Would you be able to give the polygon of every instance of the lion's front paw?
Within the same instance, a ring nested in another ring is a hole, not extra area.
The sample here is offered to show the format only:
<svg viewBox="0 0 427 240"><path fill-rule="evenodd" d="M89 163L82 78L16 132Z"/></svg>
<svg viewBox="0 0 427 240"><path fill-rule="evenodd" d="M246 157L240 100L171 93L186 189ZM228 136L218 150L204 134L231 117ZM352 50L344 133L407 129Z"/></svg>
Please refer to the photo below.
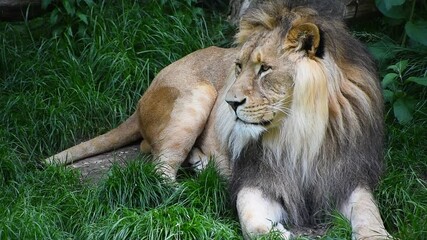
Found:
<svg viewBox="0 0 427 240"><path fill-rule="evenodd" d="M272 227L271 224L267 225L262 223L258 225L246 226L243 230L245 238L246 239L255 239L264 235L270 234L274 237L278 237L285 240L291 239L294 235L289 231L284 228L284 226L280 223L275 223Z"/></svg>
<svg viewBox="0 0 427 240"><path fill-rule="evenodd" d="M200 172L205 169L208 163L208 156L207 156L198 148L193 148L189 155L189 161L188 161L191 166L192 169L197 172Z"/></svg>
<svg viewBox="0 0 427 240"><path fill-rule="evenodd" d="M352 239L355 240L383 240L392 239L391 235L383 228L379 227L375 228L372 228L372 226L365 226L361 225L363 226L356 226L354 230L353 229Z"/></svg>

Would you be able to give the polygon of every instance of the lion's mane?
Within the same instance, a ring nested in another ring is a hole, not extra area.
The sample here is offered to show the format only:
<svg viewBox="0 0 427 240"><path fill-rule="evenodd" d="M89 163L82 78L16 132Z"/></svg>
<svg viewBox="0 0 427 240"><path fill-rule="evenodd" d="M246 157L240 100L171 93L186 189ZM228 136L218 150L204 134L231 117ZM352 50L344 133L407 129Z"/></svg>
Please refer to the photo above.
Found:
<svg viewBox="0 0 427 240"><path fill-rule="evenodd" d="M323 215L321 210L339 206L357 186L365 186L373 189L377 183L382 169L383 147L383 103L374 63L364 46L349 34L335 8L327 9L325 1L303 1L303 5L310 8L300 8L301 1L268 1L248 10L241 20L239 31L235 38L240 47L249 39L263 32L281 28L283 39L293 23L302 13L318 26L321 36L319 48L316 55L316 60L300 60L296 66L295 85L290 113L283 121L278 132L271 134L265 132L258 137L246 142L241 153L235 155L233 175L231 181L232 200L235 204L237 194L242 187L259 187L265 195L282 203L288 215L289 223L296 225L312 224ZM228 140L229 148L233 149L235 142Z"/></svg>

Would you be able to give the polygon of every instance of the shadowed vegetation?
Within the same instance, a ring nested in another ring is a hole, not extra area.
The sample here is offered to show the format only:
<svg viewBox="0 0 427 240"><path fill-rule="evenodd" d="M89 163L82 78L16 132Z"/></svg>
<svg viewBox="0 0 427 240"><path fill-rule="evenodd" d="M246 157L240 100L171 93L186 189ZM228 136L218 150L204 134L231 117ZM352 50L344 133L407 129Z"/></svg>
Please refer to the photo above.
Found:
<svg viewBox="0 0 427 240"><path fill-rule="evenodd" d="M213 45L228 46L232 39L224 16L206 12L196 7L194 1L106 1L84 4L70 6L76 13L64 7L59 8L62 18L55 18L54 12L28 22L0 23L0 239L242 239L240 229L236 216L228 204L227 185L218 175L212 166L197 176L184 174L179 179L179 184L167 184L156 174L148 156L141 157L123 167L115 164L103 181L92 185L82 182L77 171L63 167L43 167L39 164L42 159L65 148L104 132L116 126L131 114L138 100L153 78L164 66L197 49ZM387 118L388 130L387 171L376 193L386 225L393 236L402 239L423 239L427 234L427 192L426 188L427 170L427 122L425 89L414 90L412 86L405 86L404 90L416 96L416 108L411 121L405 125L399 124L389 112ZM348 222L335 213L332 218L333 225L323 239L348 239L351 233ZM401 49L394 57L410 59L409 75L421 74L426 62L415 53ZM357 36L371 44L377 44L379 33L358 32ZM383 58L380 74L386 74L386 66L397 63Z"/></svg>

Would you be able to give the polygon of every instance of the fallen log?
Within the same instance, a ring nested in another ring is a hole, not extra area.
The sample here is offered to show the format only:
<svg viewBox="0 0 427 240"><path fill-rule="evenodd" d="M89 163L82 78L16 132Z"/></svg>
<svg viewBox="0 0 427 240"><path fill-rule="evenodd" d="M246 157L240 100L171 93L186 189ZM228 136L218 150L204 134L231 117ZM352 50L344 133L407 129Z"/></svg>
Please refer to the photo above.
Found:
<svg viewBox="0 0 427 240"><path fill-rule="evenodd" d="M41 0L0 0L0 20L15 21L27 20L41 15L41 14L46 11L42 9L41 4Z"/></svg>

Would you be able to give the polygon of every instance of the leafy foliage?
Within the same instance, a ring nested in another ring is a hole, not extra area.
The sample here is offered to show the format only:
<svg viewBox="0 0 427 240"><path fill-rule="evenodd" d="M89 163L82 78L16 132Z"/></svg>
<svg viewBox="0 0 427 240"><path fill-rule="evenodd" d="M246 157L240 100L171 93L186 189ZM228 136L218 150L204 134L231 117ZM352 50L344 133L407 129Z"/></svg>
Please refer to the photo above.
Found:
<svg viewBox="0 0 427 240"><path fill-rule="evenodd" d="M413 40L426 46L427 46L427 22L425 18L426 17L425 13L427 12L427 6L424 1L410 0L375 0L377 6L380 11L387 17L398 21L394 22L400 24L404 23L404 34L408 36ZM403 44L405 40L404 37Z"/></svg>
<svg viewBox="0 0 427 240"><path fill-rule="evenodd" d="M410 21L406 22L405 27L405 31L408 36L415 41L416 41L426 46L427 46L427 21L423 20L420 20L416 21Z"/></svg>
<svg viewBox="0 0 427 240"><path fill-rule="evenodd" d="M427 86L427 77L418 77L408 76L407 71L409 60L403 60L393 65L388 66L387 69L392 71L384 76L381 83L384 90L384 94L385 100L391 104L394 112L394 114L400 123L406 123L410 122L413 118L413 113L415 109L417 101L413 95L409 94L410 87L414 88L423 87Z"/></svg>
<svg viewBox="0 0 427 240"><path fill-rule="evenodd" d="M427 22L425 18L427 11L427 5L424 1L410 0L376 0L376 5L383 15L384 13L383 24L384 34L379 36L375 41L370 43L370 49L374 56L378 61L380 65L380 71L382 78L382 85L386 102L389 103L393 114L400 124L407 124L414 118L414 114L418 111L423 111L419 108L425 105L425 99L427 71Z"/></svg>
<svg viewBox="0 0 427 240"><path fill-rule="evenodd" d="M90 8L95 4L92 0L62 0L58 1L46 0L42 0L41 3L42 8L45 9L54 4L54 8L50 14L50 23L53 29L52 33L55 37L60 34L65 34L72 38L75 35L83 36L87 36L87 30L89 26L89 21L90 19L88 15L84 10Z"/></svg>

